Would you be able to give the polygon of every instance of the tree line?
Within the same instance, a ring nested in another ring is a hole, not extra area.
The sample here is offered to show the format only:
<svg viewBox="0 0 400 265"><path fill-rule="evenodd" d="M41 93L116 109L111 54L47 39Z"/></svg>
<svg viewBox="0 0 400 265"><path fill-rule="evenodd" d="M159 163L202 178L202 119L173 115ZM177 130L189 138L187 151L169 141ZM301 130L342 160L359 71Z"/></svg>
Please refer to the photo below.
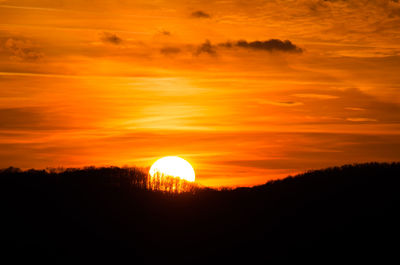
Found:
<svg viewBox="0 0 400 265"><path fill-rule="evenodd" d="M99 167L89 166L82 168L65 168L61 167L55 168L48 168L40 170L33 169L23 170L19 168L11 167L0 170L0 176L2 181L14 182L38 185L42 184L59 183L86 186L106 186L124 189L137 189L159 191L171 193L194 192L199 189L198 185L186 181L177 177L168 176L158 173L151 177L148 172L148 168L134 167Z"/></svg>

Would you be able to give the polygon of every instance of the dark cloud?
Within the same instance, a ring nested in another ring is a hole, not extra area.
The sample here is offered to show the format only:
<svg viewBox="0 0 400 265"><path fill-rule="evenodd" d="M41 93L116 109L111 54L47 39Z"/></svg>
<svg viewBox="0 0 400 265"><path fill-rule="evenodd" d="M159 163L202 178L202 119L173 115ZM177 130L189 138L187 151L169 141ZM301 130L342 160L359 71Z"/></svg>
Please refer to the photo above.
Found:
<svg viewBox="0 0 400 265"><path fill-rule="evenodd" d="M191 17L196 18L209 18L212 16L209 14L204 12L199 10L200 11L196 11L191 13Z"/></svg>
<svg viewBox="0 0 400 265"><path fill-rule="evenodd" d="M160 34L167 36L170 36L171 34L171 32L166 30L162 30L161 29Z"/></svg>
<svg viewBox="0 0 400 265"><path fill-rule="evenodd" d="M213 46L209 40L206 40L205 42L198 47L195 53L195 55L199 55L203 53L206 53L212 55L216 55L216 47L214 45Z"/></svg>
<svg viewBox="0 0 400 265"><path fill-rule="evenodd" d="M115 45L119 45L122 41L122 39L118 36L116 34L107 32L103 32L101 36L101 40L106 43L110 43Z"/></svg>
<svg viewBox="0 0 400 265"><path fill-rule="evenodd" d="M161 49L160 52L165 55L171 55L176 54L181 52L181 49L177 47L165 47Z"/></svg>
<svg viewBox="0 0 400 265"><path fill-rule="evenodd" d="M198 46L195 55L199 55L205 53L212 55L216 55L218 48L236 48L249 49L253 50L274 52L277 51L295 53L302 53L303 51L302 49L294 44L288 40L283 41L278 39L272 39L265 41L258 41L248 42L244 40L240 40L235 42L231 42L221 43L214 45L208 40L207 40L202 44Z"/></svg>
<svg viewBox="0 0 400 265"><path fill-rule="evenodd" d="M300 53L303 51L303 50L288 40L283 41L278 39L269 39L271 40L263 41L257 41L249 42L245 40L240 40L236 42L231 42L223 43L218 46L220 46L228 48L237 47L247 49L258 50L271 51L269 52L276 51Z"/></svg>
<svg viewBox="0 0 400 265"><path fill-rule="evenodd" d="M11 59L19 61L36 61L40 59L44 56L42 52L38 51L38 50L33 44L31 41L23 39L12 38L8 38L2 46L4 47L4 50L8 51L11 55Z"/></svg>
<svg viewBox="0 0 400 265"><path fill-rule="evenodd" d="M276 102L276 105L283 106L294 106L303 105L303 103L302 102L288 101L279 101L281 102Z"/></svg>

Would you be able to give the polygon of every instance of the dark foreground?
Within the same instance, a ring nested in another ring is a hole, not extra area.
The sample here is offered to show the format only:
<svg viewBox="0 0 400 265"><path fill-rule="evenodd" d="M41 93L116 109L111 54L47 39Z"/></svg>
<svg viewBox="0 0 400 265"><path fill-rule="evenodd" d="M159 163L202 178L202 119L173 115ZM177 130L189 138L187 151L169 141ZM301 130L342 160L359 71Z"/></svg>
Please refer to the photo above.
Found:
<svg viewBox="0 0 400 265"><path fill-rule="evenodd" d="M132 184L132 180L113 173L101 172L97 170L51 174L40 171L20 172L13 169L4 170L0 173L1 213L1 237L0 264L33 264L37 262L52 264L209 264L217 262L224 264L240 262L244 264L299 264L303 262L320 264L335 263L343 264L368 262L397 264L399 260L399 218L397 214L400 209L400 163L386 164L371 163L316 171L252 188L243 188L231 191L200 190L193 194L165 194L143 190Z"/></svg>

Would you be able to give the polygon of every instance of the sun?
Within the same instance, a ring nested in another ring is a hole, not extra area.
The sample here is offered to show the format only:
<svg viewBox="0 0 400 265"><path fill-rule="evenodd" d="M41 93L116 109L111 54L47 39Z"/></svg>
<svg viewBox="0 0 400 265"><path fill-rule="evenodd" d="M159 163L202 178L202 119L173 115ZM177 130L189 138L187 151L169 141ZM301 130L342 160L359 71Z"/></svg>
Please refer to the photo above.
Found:
<svg viewBox="0 0 400 265"><path fill-rule="evenodd" d="M178 177L181 179L191 182L195 182L195 172L193 168L190 163L183 159L177 156L168 156L158 159L151 167L149 173L150 177L154 178L153 177L158 174L162 176Z"/></svg>

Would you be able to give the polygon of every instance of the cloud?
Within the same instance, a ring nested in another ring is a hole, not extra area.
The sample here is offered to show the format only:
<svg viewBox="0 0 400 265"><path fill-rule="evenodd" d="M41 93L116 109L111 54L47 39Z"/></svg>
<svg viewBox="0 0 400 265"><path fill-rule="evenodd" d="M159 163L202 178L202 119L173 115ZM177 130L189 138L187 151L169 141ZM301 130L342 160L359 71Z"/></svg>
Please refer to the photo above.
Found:
<svg viewBox="0 0 400 265"><path fill-rule="evenodd" d="M203 53L206 53L212 55L216 55L216 47L214 45L213 46L209 40L206 40L204 43L199 46L198 47L195 53L195 55L199 55Z"/></svg>
<svg viewBox="0 0 400 265"><path fill-rule="evenodd" d="M199 10L200 11L196 11L191 13L191 17L196 18L209 18L212 16L209 14L204 12Z"/></svg>
<svg viewBox="0 0 400 265"><path fill-rule="evenodd" d="M261 104L265 104L277 106L286 107L291 107L304 105L305 104L301 102L291 101L277 101L263 100L259 100L258 103Z"/></svg>
<svg viewBox="0 0 400 265"><path fill-rule="evenodd" d="M378 120L370 118L355 117L353 118L346 118L347 121L356 122L375 122Z"/></svg>
<svg viewBox="0 0 400 265"><path fill-rule="evenodd" d="M48 8L41 7L27 6L8 5L7 5L2 5L0 6L1 8L14 9L21 9L30 10L47 11L62 11L62 9ZM4 2L7 2L7 0L3 0L5 1L0 1L0 4Z"/></svg>
<svg viewBox="0 0 400 265"><path fill-rule="evenodd" d="M391 18L400 16L400 4L399 0L298 0L299 3L304 5L311 11L317 13L326 14L327 12L331 12L337 9L346 10L349 12L353 12L355 11L361 14L372 9L385 16Z"/></svg>
<svg viewBox="0 0 400 265"><path fill-rule="evenodd" d="M322 99L320 100L329 99L337 99L340 97L333 95L326 94L308 93L300 93L292 95L294 96L302 98L315 99Z"/></svg>
<svg viewBox="0 0 400 265"><path fill-rule="evenodd" d="M240 40L234 43L230 42L220 44L220 46L222 46L228 48L237 47L247 49L258 50L271 51L269 52L275 51L292 52L299 53L303 52L303 50L288 40L283 41L278 39L269 39L271 40L263 41L255 41L249 42L245 40Z"/></svg>
<svg viewBox="0 0 400 265"><path fill-rule="evenodd" d="M171 55L176 54L181 52L181 49L177 47L165 47L161 49L160 52L165 55Z"/></svg>
<svg viewBox="0 0 400 265"><path fill-rule="evenodd" d="M279 51L284 52L301 53L303 50L288 40L282 41L278 39L271 39L266 41L258 41L248 42L244 40L240 40L235 42L230 42L220 43L216 45L211 44L210 40L207 40L197 48L195 55L199 55L202 53L207 53L211 55L216 55L218 48L224 48L228 49L236 47L246 49L251 49L257 51L267 51L272 52Z"/></svg>
<svg viewBox="0 0 400 265"><path fill-rule="evenodd" d="M161 29L160 34L167 36L170 36L171 34L171 32L166 30L162 30Z"/></svg>
<svg viewBox="0 0 400 265"><path fill-rule="evenodd" d="M31 41L22 39L12 38L10 38L5 41L3 48L7 51L11 53L11 57L10 58L17 61L36 61L42 58L44 55L42 52L38 51Z"/></svg>
<svg viewBox="0 0 400 265"><path fill-rule="evenodd" d="M122 39L118 36L116 34L107 32L103 32L101 36L101 40L106 43L114 44L115 45L119 45L122 41Z"/></svg>
<svg viewBox="0 0 400 265"><path fill-rule="evenodd" d="M364 108L352 107L345 107L346 110L359 111L365 111L365 109Z"/></svg>

